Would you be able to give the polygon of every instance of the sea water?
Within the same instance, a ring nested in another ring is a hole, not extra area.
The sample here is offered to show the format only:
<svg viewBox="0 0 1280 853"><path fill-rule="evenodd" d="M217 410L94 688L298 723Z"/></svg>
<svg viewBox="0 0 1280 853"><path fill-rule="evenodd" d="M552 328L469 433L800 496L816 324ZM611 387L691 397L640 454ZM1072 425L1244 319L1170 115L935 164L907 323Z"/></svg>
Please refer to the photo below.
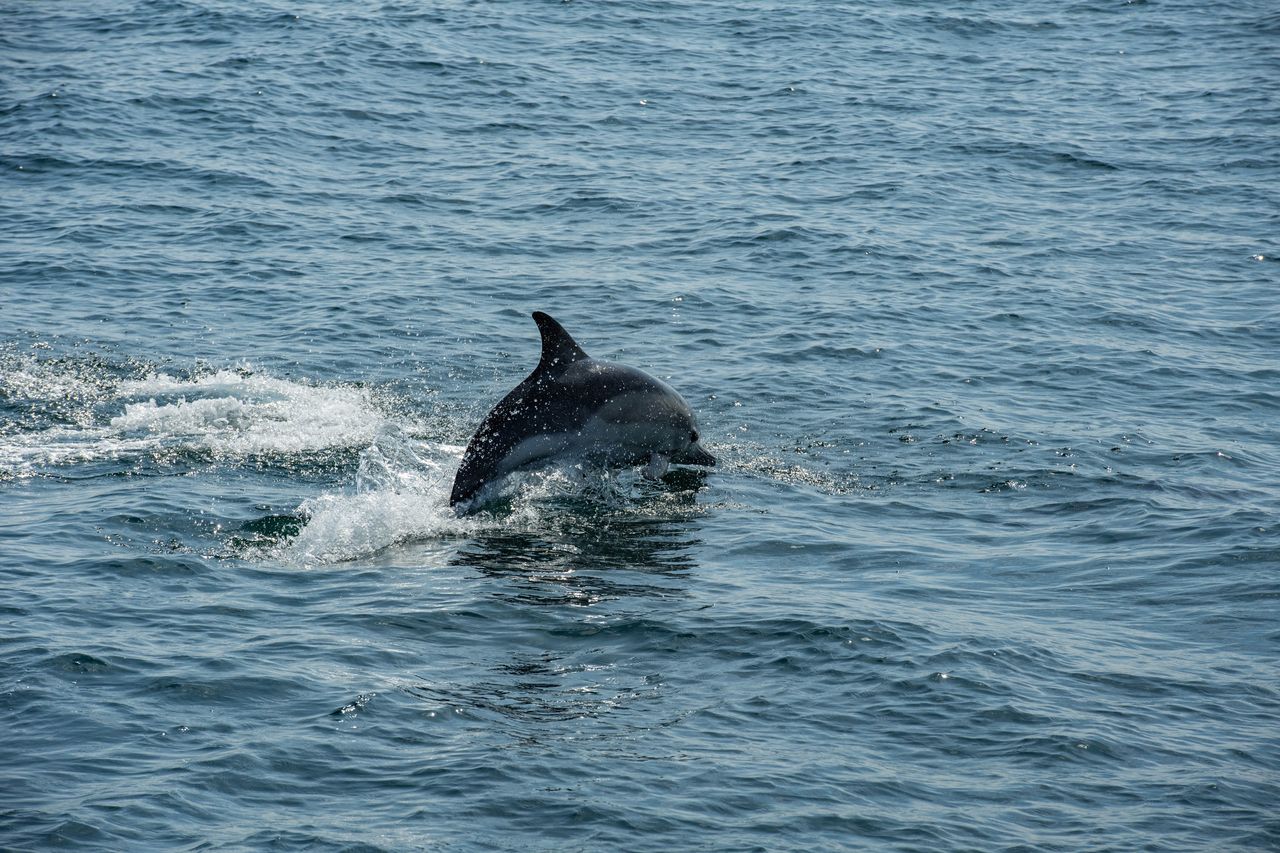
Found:
<svg viewBox="0 0 1280 853"><path fill-rule="evenodd" d="M74 1L0 6L0 848L20 850L1259 850L1280 847L1280 243L1280 17L1272 3L1088 2L1049 3L407 2ZM515 478L489 510L459 518L446 505L453 472L477 422L538 360L533 310L551 312L592 355L637 366L671 383L691 402L718 467L649 483L635 473L555 469Z"/></svg>

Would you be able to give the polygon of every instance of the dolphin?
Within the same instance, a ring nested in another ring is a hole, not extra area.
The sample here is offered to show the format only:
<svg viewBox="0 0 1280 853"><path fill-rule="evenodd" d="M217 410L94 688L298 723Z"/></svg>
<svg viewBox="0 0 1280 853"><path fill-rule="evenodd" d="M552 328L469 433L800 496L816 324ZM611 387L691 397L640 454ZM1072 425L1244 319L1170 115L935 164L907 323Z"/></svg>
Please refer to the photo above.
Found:
<svg viewBox="0 0 1280 853"><path fill-rule="evenodd" d="M670 386L638 369L590 358L557 321L541 311L532 314L542 336L541 358L536 368L486 415L466 449L449 495L451 507L471 500L487 485L516 470L540 467L568 457L612 467L645 465L644 474L654 480L663 475L670 463L715 466L715 458L701 447L696 419L688 403Z"/></svg>

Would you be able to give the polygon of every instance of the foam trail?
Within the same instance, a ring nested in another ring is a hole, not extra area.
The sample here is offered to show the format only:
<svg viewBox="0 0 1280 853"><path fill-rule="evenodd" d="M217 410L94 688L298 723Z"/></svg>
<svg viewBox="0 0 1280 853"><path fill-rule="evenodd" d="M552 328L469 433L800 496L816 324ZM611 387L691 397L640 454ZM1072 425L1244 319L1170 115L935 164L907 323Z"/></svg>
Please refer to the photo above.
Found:
<svg viewBox="0 0 1280 853"><path fill-rule="evenodd" d="M388 421L373 405L367 390L348 386L317 386L257 375L245 376L232 371L222 371L187 383L165 376L120 385L120 396L183 395L173 402L157 402L154 396L144 401L127 405L123 414L111 419L111 428L122 434L144 433L178 440L185 446L209 451L219 456L238 457L267 454L287 454L369 444ZM187 395L200 395L188 400Z"/></svg>
<svg viewBox="0 0 1280 853"><path fill-rule="evenodd" d="M24 476L45 468L151 454L197 452L228 461L263 455L285 455L367 446L391 422L375 405L367 388L317 385L228 369L186 380L161 373L142 379L120 381L60 366L28 362L0 373L6 397L23 401L29 409L47 412L47 420L33 429L11 429L0 435L0 470Z"/></svg>

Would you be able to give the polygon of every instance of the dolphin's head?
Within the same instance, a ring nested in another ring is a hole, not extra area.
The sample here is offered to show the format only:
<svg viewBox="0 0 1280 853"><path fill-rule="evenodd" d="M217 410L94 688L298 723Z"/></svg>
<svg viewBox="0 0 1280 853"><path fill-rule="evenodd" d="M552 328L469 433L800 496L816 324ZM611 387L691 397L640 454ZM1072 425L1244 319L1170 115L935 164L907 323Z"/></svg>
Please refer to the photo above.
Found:
<svg viewBox="0 0 1280 853"><path fill-rule="evenodd" d="M716 462L715 458L701 446L701 435L695 416L685 400L673 389L670 393L674 398L674 405L671 405L669 423L672 428L668 438L671 449L668 455L672 462L679 464L706 466L714 466Z"/></svg>
<svg viewBox="0 0 1280 853"><path fill-rule="evenodd" d="M672 455L672 461L679 464L706 466L716 466L716 458L700 445L700 434L695 424L691 424L688 443L680 450Z"/></svg>
<svg viewBox="0 0 1280 853"><path fill-rule="evenodd" d="M612 448L612 455L619 461L625 460L635 464L648 461L655 453L679 464L715 466L715 458L700 445L701 434L693 411L681 395L665 383L632 369L607 366L614 372L627 371L632 385L627 392L612 397L599 411L600 422L607 423L609 427L597 433L601 444Z"/></svg>

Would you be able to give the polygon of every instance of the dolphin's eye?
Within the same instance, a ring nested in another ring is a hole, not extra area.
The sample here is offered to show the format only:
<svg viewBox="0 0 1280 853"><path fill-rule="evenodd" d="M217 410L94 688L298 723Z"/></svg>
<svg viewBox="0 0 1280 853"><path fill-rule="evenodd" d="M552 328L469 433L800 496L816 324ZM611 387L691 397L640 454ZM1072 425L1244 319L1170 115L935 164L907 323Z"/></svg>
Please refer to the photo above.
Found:
<svg viewBox="0 0 1280 853"><path fill-rule="evenodd" d="M697 442L700 436L697 430L693 430L690 434L690 442Z"/></svg>

